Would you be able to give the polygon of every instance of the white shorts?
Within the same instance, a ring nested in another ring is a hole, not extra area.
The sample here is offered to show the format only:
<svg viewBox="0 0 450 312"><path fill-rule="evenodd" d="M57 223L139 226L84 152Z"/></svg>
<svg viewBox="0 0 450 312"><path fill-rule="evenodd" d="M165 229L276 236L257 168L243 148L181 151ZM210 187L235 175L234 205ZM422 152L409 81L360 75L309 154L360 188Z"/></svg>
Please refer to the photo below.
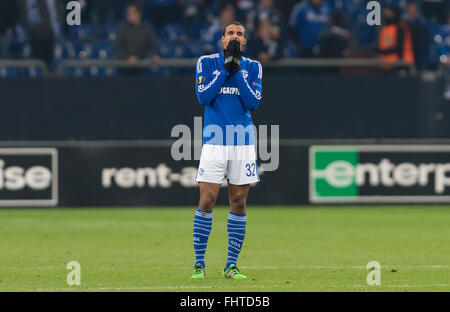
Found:
<svg viewBox="0 0 450 312"><path fill-rule="evenodd" d="M196 182L204 182L209 183L222 184L227 176L228 184L237 185L245 185L255 183L260 181L257 165L255 146L253 145L241 146L228 146L204 144L202 150L200 162L196 178Z"/></svg>

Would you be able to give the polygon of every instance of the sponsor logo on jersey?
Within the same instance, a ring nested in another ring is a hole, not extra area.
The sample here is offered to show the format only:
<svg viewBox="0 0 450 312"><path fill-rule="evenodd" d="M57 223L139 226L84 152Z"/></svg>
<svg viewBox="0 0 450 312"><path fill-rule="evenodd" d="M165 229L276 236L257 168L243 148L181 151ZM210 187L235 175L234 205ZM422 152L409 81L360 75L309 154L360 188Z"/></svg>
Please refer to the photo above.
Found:
<svg viewBox="0 0 450 312"><path fill-rule="evenodd" d="M219 93L220 94L225 94L240 95L238 88L232 87L222 87Z"/></svg>

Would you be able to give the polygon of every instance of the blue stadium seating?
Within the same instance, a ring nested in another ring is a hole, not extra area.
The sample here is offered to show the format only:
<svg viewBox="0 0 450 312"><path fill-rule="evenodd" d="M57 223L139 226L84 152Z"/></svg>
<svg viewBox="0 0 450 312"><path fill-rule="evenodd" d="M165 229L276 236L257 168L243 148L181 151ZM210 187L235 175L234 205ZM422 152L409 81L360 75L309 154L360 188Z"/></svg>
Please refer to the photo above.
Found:
<svg viewBox="0 0 450 312"><path fill-rule="evenodd" d="M178 40L181 41L185 41L188 39L187 34L184 28L181 24L177 23L167 23L160 28L157 33L160 40L169 40L174 41Z"/></svg>
<svg viewBox="0 0 450 312"><path fill-rule="evenodd" d="M0 67L0 79L3 78L8 78L17 77L19 74L19 70L15 68L10 68Z"/></svg>
<svg viewBox="0 0 450 312"><path fill-rule="evenodd" d="M114 44L123 16L123 3L116 1L116 20L95 27L86 22L79 26L68 27L65 36L55 44L55 58L50 70L55 70L64 59L113 59L117 57ZM195 58L205 53L210 53L216 50L215 43L208 43L201 39L204 34L208 29L210 25L207 21L199 21L187 27L181 23L168 23L156 28L155 32L159 38L158 51L162 58ZM326 0L332 8L339 10L347 16L351 27L354 31L356 40L359 45L372 45L376 40L376 28L367 25L366 20L367 13L366 5L369 0ZM430 46L430 63L439 63L439 58L443 55L450 56L450 25L431 25L432 42ZM31 58L30 36L27 29L19 23L15 26L11 42L11 57L16 58ZM117 71L110 68L91 67L93 68L68 68L65 73L70 76L81 76L104 77L115 75ZM0 77L38 77L43 73L33 68L22 70L10 68L0 68ZM293 42L287 42L283 48L283 56L287 58L297 57L297 48ZM380 0L382 4L395 3L404 8L407 0ZM148 69L148 74L165 74L165 69ZM153 1L140 1L155 5L159 0ZM144 16L149 17L146 10Z"/></svg>
<svg viewBox="0 0 450 312"><path fill-rule="evenodd" d="M77 27L77 25L69 27L68 30L67 35L68 39L89 40L93 40L95 37L96 33L94 29L90 24L85 23L83 24Z"/></svg>
<svg viewBox="0 0 450 312"><path fill-rule="evenodd" d="M432 27L432 43L430 48L431 52L430 55L430 59L435 65L439 64L439 61L443 55L444 56L450 57L450 25L443 26Z"/></svg>
<svg viewBox="0 0 450 312"><path fill-rule="evenodd" d="M119 31L120 23L118 22L110 22L112 23L107 23L101 26L97 34L101 40L108 40L112 42L116 39L118 31Z"/></svg>

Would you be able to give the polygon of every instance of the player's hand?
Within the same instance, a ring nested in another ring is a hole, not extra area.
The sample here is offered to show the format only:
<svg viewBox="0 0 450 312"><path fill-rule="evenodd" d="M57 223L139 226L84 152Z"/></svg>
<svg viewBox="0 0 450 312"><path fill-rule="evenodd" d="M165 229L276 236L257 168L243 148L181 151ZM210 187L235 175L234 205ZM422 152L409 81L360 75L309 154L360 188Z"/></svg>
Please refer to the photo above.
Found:
<svg viewBox="0 0 450 312"><path fill-rule="evenodd" d="M240 59L242 55L242 53L240 49L240 44L238 40L231 40L228 45L226 50L224 52L225 61L224 65L224 69L225 69L231 73L234 73L240 70Z"/></svg>

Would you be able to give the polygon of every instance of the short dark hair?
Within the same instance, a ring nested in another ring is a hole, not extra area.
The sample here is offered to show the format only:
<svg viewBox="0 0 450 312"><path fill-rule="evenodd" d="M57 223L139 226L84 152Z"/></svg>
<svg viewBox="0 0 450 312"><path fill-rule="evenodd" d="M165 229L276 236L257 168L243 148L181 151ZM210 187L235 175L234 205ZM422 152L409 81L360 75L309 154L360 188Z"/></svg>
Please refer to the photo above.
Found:
<svg viewBox="0 0 450 312"><path fill-rule="evenodd" d="M400 22L401 18L401 10L399 6L395 4L389 4L387 7L387 9L391 10L393 12L395 21L396 23Z"/></svg>
<svg viewBox="0 0 450 312"><path fill-rule="evenodd" d="M143 13L143 8L141 4L137 2L130 2L127 6L127 8L134 7L137 11L138 13L142 15Z"/></svg>
<svg viewBox="0 0 450 312"><path fill-rule="evenodd" d="M241 26L243 27L245 31L244 33L244 37L246 37L246 32L247 32L244 25L238 21L234 21L230 23L224 27L222 36L225 36L225 32L228 26L233 25Z"/></svg>

